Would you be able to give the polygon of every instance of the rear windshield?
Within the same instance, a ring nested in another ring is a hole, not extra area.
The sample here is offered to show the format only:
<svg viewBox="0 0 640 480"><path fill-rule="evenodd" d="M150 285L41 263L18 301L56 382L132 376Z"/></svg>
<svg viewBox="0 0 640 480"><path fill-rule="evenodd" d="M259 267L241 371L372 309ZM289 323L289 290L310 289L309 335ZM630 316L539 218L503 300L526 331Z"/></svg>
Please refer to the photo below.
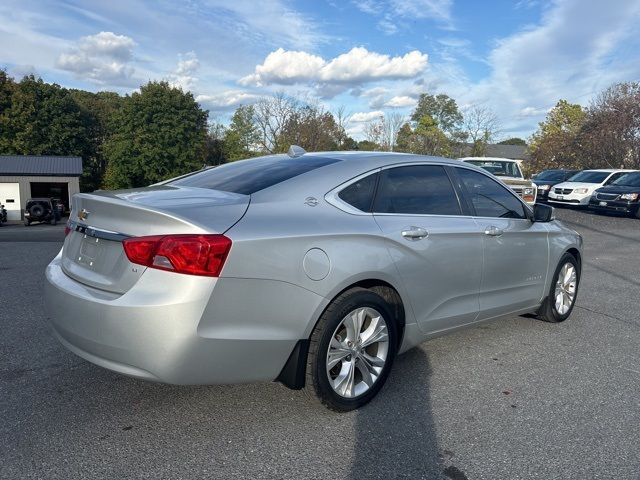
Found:
<svg viewBox="0 0 640 480"><path fill-rule="evenodd" d="M619 178L612 183L613 185L624 186L636 187L640 187L640 173L628 173Z"/></svg>
<svg viewBox="0 0 640 480"><path fill-rule="evenodd" d="M172 185L205 188L241 194L249 195L310 171L340 161L336 159L309 156L305 157L292 158L277 156L269 156L230 163L193 174L168 183L168 185Z"/></svg>
<svg viewBox="0 0 640 480"><path fill-rule="evenodd" d="M519 178L523 177L516 163L514 162L487 160L465 160L466 163L469 163L480 167L496 176L506 176Z"/></svg>
<svg viewBox="0 0 640 480"><path fill-rule="evenodd" d="M612 173L610 172L586 171L582 171L573 176L567 180L571 182L594 183L601 183Z"/></svg>

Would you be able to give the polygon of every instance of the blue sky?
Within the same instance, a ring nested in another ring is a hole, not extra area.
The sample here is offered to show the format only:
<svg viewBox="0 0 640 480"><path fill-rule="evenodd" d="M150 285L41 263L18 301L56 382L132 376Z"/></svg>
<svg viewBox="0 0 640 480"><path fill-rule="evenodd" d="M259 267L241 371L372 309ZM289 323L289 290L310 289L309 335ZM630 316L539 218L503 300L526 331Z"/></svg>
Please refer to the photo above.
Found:
<svg viewBox="0 0 640 480"><path fill-rule="evenodd" d="M455 98L463 111L474 104L493 109L501 123L500 137L529 136L559 98L587 105L594 94L616 81L640 81L640 0L524 0L484 2L468 0L303 0L285 0L87 1L4 0L0 5L0 66L16 77L35 72L48 81L75 88L131 92L148 80L164 79L191 91L213 119L224 121L239 104L252 102L261 95L282 91L296 96L318 97L329 110L344 107L351 116L349 132L360 137L366 121L391 111L409 115L420 93L445 93Z"/></svg>

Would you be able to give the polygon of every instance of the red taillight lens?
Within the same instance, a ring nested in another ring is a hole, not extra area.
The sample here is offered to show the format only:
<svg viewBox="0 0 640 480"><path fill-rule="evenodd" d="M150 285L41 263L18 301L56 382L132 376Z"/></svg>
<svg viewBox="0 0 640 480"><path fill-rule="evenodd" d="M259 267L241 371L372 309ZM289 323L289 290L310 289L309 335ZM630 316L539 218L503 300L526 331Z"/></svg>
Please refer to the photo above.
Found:
<svg viewBox="0 0 640 480"><path fill-rule="evenodd" d="M131 262L153 268L187 274L209 276L219 276L232 244L231 240L223 235L216 234L210 235L183 234L179 235L153 236L130 238L123 241L123 247L128 258Z"/></svg>
<svg viewBox="0 0 640 480"><path fill-rule="evenodd" d="M64 231L65 237L71 232L71 228L69 222L67 222L65 226Z"/></svg>

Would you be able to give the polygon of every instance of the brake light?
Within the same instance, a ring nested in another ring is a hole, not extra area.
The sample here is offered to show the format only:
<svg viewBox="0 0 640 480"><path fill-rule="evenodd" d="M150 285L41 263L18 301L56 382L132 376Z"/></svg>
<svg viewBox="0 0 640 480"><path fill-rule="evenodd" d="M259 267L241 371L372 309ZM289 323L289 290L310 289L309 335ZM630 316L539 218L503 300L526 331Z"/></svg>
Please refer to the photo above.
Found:
<svg viewBox="0 0 640 480"><path fill-rule="evenodd" d="M231 240L223 235L217 234L180 234L176 235L136 237L123 240L123 248L130 262L152 268L186 274L217 277L220 273L225 262L232 244Z"/></svg>
<svg viewBox="0 0 640 480"><path fill-rule="evenodd" d="M69 221L65 224L64 232L65 238L71 231L71 227Z"/></svg>

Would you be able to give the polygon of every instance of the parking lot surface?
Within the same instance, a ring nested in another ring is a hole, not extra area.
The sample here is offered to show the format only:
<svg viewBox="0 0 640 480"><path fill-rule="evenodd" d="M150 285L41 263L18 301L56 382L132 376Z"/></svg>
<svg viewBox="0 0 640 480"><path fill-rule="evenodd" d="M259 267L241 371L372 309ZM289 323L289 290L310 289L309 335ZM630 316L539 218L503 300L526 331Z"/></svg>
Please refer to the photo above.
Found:
<svg viewBox="0 0 640 480"><path fill-rule="evenodd" d="M342 415L313 406L302 392L292 391L276 383L228 386L175 387L130 379L92 365L62 348L47 330L42 300L43 270L62 246L63 226L2 227L0 235L0 478L101 478L290 478L597 479L640 479L640 285L640 221L628 218L607 217L576 210L558 210L558 216L568 225L583 234L585 241L585 264L576 308L568 321L555 325L517 316L430 341L398 358L386 386L368 407Z"/></svg>

